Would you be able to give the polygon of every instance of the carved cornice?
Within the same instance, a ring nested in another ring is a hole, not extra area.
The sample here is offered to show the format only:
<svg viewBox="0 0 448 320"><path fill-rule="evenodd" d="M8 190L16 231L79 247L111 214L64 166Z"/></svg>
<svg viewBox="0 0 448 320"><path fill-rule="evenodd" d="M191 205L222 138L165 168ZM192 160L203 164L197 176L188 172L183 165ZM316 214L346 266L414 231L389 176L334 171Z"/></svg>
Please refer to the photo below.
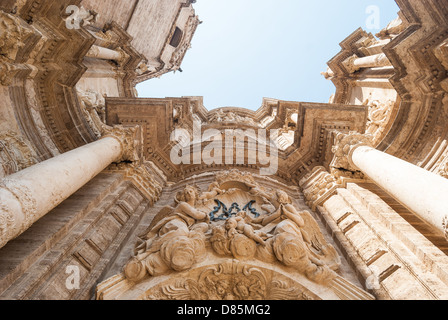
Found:
<svg viewBox="0 0 448 320"><path fill-rule="evenodd" d="M0 163L4 166L3 170L5 175L9 175L29 167L37 163L38 161L37 156L35 152L28 141L23 138L12 132L8 132L6 133L0 134ZM0 172L0 177L2 176Z"/></svg>

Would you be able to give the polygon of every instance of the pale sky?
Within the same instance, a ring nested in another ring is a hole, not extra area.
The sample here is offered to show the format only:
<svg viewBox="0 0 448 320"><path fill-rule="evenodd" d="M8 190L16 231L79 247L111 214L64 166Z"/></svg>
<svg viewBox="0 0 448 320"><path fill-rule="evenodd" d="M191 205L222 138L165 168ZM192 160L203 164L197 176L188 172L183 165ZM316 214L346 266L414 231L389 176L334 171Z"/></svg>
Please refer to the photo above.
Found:
<svg viewBox="0 0 448 320"><path fill-rule="evenodd" d="M360 27L374 35L396 18L399 8L393 0L242 0L199 0L193 5L202 23L198 28L193 38L192 47L187 53L181 66L183 72L169 73L158 79L152 79L138 85L139 97L146 98L157 98L191 96L204 96L204 107L210 110L222 107L238 107L256 110L261 107L263 97L292 101L315 102L327 102L335 90L334 85L320 74L327 69L327 62L340 51L339 43Z"/></svg>

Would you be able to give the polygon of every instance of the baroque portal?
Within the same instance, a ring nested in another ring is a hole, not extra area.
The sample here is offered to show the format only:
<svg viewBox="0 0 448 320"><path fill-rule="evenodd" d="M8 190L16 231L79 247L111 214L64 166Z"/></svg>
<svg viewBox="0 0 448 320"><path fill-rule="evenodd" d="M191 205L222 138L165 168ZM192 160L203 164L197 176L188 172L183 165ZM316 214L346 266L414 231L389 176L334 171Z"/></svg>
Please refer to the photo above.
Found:
<svg viewBox="0 0 448 320"><path fill-rule="evenodd" d="M198 28L208 28L198 17L196 0L0 0L0 300L125 300L262 300L266 299L331 300L448 300L448 7L445 0L399 0L397 17L378 33L358 28L340 42L340 51L326 64L322 61L323 76L334 84L335 91L326 104L264 98L258 111L235 107L205 106L203 97L138 98L137 84L180 70L185 55L202 54L190 46ZM266 71L286 64L265 65ZM281 13L288 5L275 3ZM319 13L331 2L322 1ZM276 51L289 51L288 43Z"/></svg>
<svg viewBox="0 0 448 320"><path fill-rule="evenodd" d="M123 273L112 278L99 285L97 295L99 299L226 300L318 299L327 298L348 298L335 288L347 286L364 299L374 298L367 293L344 280L338 273L341 261L339 255L333 246L326 241L316 221L309 211L299 211L286 191L265 188L258 184L251 174L233 170L218 173L214 182L202 193L196 185L188 185L175 196L176 207L167 206L158 213L148 230L141 236L136 244L133 256L124 268Z"/></svg>

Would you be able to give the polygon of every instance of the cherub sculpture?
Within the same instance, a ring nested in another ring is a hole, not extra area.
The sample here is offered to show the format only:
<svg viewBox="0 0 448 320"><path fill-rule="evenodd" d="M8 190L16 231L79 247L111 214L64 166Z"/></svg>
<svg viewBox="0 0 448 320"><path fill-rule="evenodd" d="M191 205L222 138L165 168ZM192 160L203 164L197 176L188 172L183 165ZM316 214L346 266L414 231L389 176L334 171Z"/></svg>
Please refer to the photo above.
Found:
<svg viewBox="0 0 448 320"><path fill-rule="evenodd" d="M203 202L204 203L208 201L213 199L219 195L224 194L225 191L221 190L218 182L213 182L209 187L208 191L203 193L199 196L198 200Z"/></svg>

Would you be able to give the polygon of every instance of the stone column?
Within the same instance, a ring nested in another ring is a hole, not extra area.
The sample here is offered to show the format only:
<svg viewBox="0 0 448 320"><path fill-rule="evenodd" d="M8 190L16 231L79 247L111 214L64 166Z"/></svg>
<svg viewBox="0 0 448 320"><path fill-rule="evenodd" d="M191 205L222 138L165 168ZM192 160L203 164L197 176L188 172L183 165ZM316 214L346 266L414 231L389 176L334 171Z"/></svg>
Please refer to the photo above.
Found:
<svg viewBox="0 0 448 320"><path fill-rule="evenodd" d="M350 73L354 73L362 68L371 68L380 67L391 66L391 62L390 62L385 54L381 53L382 54L373 55L360 58L356 55L351 56L344 62L344 66Z"/></svg>
<svg viewBox="0 0 448 320"><path fill-rule="evenodd" d="M124 62L128 57L128 56L124 51L120 49L118 50L114 50L95 45L93 45L86 55L88 57L106 60L113 60L120 63Z"/></svg>
<svg viewBox="0 0 448 320"><path fill-rule="evenodd" d="M344 168L351 171L355 170L359 170L383 189L426 222L440 231L447 235L448 209L447 194L448 196L448 180L433 173L407 162L375 149L368 145L369 136L353 133L348 134L350 135L340 134L336 137L337 144L333 150L335 157L331 165L334 168Z"/></svg>
<svg viewBox="0 0 448 320"><path fill-rule="evenodd" d="M21 234L39 219L64 201L112 163L126 160L137 161L136 147L136 128L127 129L119 127L113 129L108 129L104 137L97 141L58 156L23 170L7 177L0 182L0 249L8 242Z"/></svg>

